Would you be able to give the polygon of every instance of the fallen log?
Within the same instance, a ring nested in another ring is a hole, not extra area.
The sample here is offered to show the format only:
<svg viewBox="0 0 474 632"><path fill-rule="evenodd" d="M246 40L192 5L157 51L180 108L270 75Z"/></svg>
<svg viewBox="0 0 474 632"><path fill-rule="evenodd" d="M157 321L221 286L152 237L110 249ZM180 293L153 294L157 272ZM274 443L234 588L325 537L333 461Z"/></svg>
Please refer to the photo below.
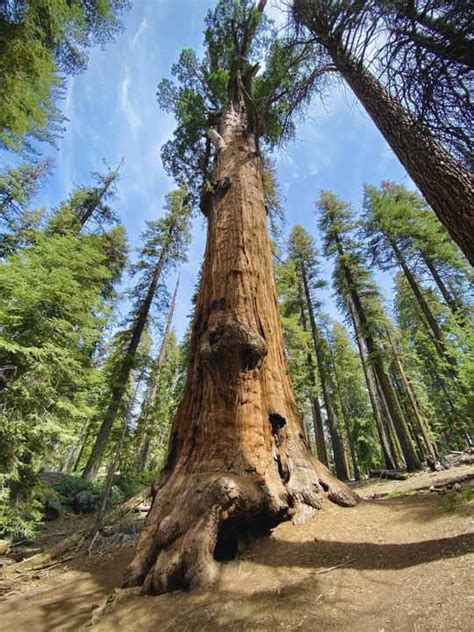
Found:
<svg viewBox="0 0 474 632"><path fill-rule="evenodd" d="M394 480L404 480L408 479L408 474L405 472L400 470L386 469L381 469L377 470L369 470L369 478L376 478Z"/></svg>
<svg viewBox="0 0 474 632"><path fill-rule="evenodd" d="M447 477L408 489L397 492L400 496L409 495L420 492L434 492L439 493L460 484L474 479L474 471L468 473L460 474L456 476ZM361 497L365 500L376 500L386 498L390 496L394 493L393 489L363 496Z"/></svg>

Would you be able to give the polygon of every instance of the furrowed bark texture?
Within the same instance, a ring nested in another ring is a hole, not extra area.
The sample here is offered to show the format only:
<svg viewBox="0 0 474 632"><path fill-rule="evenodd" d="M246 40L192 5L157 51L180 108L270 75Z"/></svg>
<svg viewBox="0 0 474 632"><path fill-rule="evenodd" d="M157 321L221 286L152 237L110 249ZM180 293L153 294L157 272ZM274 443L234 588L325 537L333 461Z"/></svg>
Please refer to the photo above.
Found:
<svg viewBox="0 0 474 632"><path fill-rule="evenodd" d="M191 344L192 353L184 395L172 427L169 459L155 486L155 498L125 579L126 586L143 584L143 593L160 593L180 588L189 589L211 583L217 576L219 559L230 559L247 534L260 534L296 514L302 518L320 507L325 492L332 501L345 505L353 505L357 498L310 454L297 411L287 369L273 275L260 168L252 138L247 135L244 118L231 110L224 118L222 133L224 145L219 149L213 182L230 182L230 187L219 187L207 211L208 223L207 242L200 289L196 306Z"/></svg>
<svg viewBox="0 0 474 632"><path fill-rule="evenodd" d="M331 52L335 63L354 92L437 216L473 266L474 264L474 188L472 180L466 170L435 139L400 106L368 72L347 58L339 59Z"/></svg>

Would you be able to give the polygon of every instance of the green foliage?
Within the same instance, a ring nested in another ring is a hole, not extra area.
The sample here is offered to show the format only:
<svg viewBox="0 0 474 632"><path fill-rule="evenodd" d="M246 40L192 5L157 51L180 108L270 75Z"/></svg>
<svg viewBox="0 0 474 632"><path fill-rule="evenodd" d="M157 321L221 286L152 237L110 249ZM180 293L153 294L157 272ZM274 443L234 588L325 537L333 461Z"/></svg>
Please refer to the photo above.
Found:
<svg viewBox="0 0 474 632"><path fill-rule="evenodd" d="M85 490L89 490L94 489L94 486L91 482L87 481L80 477L76 476L66 476L61 482L54 486L54 488L62 504L63 504L67 507L72 507L73 501L78 492Z"/></svg>
<svg viewBox="0 0 474 632"><path fill-rule="evenodd" d="M15 150L22 150L29 137L51 141L59 132L64 119L56 106L56 100L62 93L64 86L63 74L71 74L83 71L87 64L88 49L95 44L103 44L112 38L120 26L118 17L128 4L126 0L101 0L94 2L83 0L11 0L0 5L0 47L2 51L0 58L0 98L2 105L0 112L0 146Z"/></svg>
<svg viewBox="0 0 474 632"><path fill-rule="evenodd" d="M315 392L314 375L308 370L308 355L311 355L311 334L303 329L301 321L301 299L298 280L294 262L289 258L288 260L275 266L281 320L282 324L289 370L299 411L308 428L310 426L311 406L311 399Z"/></svg>
<svg viewBox="0 0 474 632"><path fill-rule="evenodd" d="M18 514L20 522L31 500L38 468L50 460L58 463L66 448L76 440L78 431L92 415L88 392L93 389L98 376L93 360L93 350L105 323L106 311L102 294L112 277L104 244L104 235L48 235L38 231L35 245L20 250L0 266L0 356L2 399L0 414L0 472L3 478L5 501L12 508L8 515ZM32 520L38 514L32 505Z"/></svg>
<svg viewBox="0 0 474 632"><path fill-rule="evenodd" d="M207 14L204 38L204 53L201 61L193 50L185 48L172 68L173 80L165 79L160 82L157 95L160 107L174 115L178 124L172 139L162 147L162 159L166 168L178 182L187 181L194 201L208 176L215 151L206 134L210 127L218 128L223 115L231 105L237 109L246 109L249 132L270 149L292 136L294 130L292 121L311 97L316 88L313 53L310 46L290 45L261 12L253 0L219 0L215 8Z"/></svg>
<svg viewBox="0 0 474 632"><path fill-rule="evenodd" d="M43 502L35 494L33 490L27 500L19 501L13 504L9 502L9 492L8 488L4 488L0 493L0 535L13 541L33 540L38 532L39 524L43 516Z"/></svg>
<svg viewBox="0 0 474 632"><path fill-rule="evenodd" d="M345 328L339 323L334 323L331 333L331 344L334 361L334 369L337 376L337 387L339 404L344 408L348 426L345 430L349 432L348 441L353 443L355 450L358 464L362 470L366 471L380 463L380 455L375 426L360 359L357 354Z"/></svg>
<svg viewBox="0 0 474 632"><path fill-rule="evenodd" d="M469 293L470 268L468 263L445 229L420 195L392 182L382 182L381 187L365 186L364 205L363 232L366 239L368 252L381 269L391 269L398 263L393 250L395 244L413 271L438 292L440 288L436 284L431 267L436 272L452 297L453 303L461 310L468 311L466 305Z"/></svg>
<svg viewBox="0 0 474 632"><path fill-rule="evenodd" d="M117 224L118 219L110 203L116 197L116 190L121 164L115 169L108 168L104 174L95 172L91 174L95 184L77 187L72 191L67 200L61 203L58 209L54 211L48 223L48 232L55 232L74 231L78 232L86 228L93 233L102 230L106 227Z"/></svg>
<svg viewBox="0 0 474 632"><path fill-rule="evenodd" d="M181 396L180 372L181 368L181 348L176 339L175 333L171 332L166 341L164 352L164 360L159 372L156 395L154 405L150 411L147 421L147 433L153 437L150 455L151 459L162 465L166 459L168 446L168 440L172 422Z"/></svg>

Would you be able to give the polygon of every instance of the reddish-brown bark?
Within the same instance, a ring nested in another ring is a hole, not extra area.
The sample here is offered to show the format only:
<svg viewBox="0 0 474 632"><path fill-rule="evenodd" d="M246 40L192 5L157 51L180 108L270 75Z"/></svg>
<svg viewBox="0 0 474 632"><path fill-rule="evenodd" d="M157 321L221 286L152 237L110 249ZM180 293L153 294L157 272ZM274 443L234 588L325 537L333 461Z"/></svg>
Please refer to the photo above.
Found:
<svg viewBox="0 0 474 632"><path fill-rule="evenodd" d="M230 184L215 195L207 211L208 223L207 244L191 342L192 353L184 395L173 424L168 461L156 484L154 501L125 580L126 586L143 584L143 592L159 593L179 588L191 588L213 581L218 569L216 560L233 556L239 543L250 535L263 533L278 523L291 517L305 517L321 506L324 496L342 505L354 505L356 496L310 454L297 411L288 373L279 318L259 159L243 115L230 110L225 117L222 132L223 142L218 152L213 182L222 182L228 177Z"/></svg>

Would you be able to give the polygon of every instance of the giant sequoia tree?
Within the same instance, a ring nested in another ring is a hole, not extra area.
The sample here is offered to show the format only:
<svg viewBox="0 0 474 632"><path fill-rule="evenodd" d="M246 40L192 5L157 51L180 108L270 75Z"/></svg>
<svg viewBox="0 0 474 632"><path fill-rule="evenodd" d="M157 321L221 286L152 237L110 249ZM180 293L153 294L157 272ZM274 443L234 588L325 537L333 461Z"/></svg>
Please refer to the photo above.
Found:
<svg viewBox="0 0 474 632"><path fill-rule="evenodd" d="M262 533L296 513L309 514L320 507L325 492L335 503L354 505L354 495L311 456L298 415L288 375L278 312L262 180L261 147L276 141L289 130L288 113L298 107L308 82L304 49L286 54L263 18L265 0L220 2L207 18L205 57L199 62L192 51L184 51L174 72L178 83L166 82L160 87L161 102L171 104L179 123L174 139L165 148L164 159L176 177L202 174L201 209L208 219L207 243L192 331L190 361L184 394L172 426L168 461L154 487L154 501L126 576L126 585L143 585L143 591L159 593L182 587L191 588L212 581L216 575L216 559L227 559L236 553L239 538L244 532ZM265 60L261 70L257 60Z"/></svg>
<svg viewBox="0 0 474 632"><path fill-rule="evenodd" d="M295 19L308 30L322 58L332 61L332 68L343 77L385 138L442 223L470 261L474 265L474 248L471 236L474 232L474 188L468 172L448 151L437 136L427 128L425 122L418 120L368 69L364 56L369 45L373 45L370 35L376 29L367 16L365 3L322 0L293 0Z"/></svg>

